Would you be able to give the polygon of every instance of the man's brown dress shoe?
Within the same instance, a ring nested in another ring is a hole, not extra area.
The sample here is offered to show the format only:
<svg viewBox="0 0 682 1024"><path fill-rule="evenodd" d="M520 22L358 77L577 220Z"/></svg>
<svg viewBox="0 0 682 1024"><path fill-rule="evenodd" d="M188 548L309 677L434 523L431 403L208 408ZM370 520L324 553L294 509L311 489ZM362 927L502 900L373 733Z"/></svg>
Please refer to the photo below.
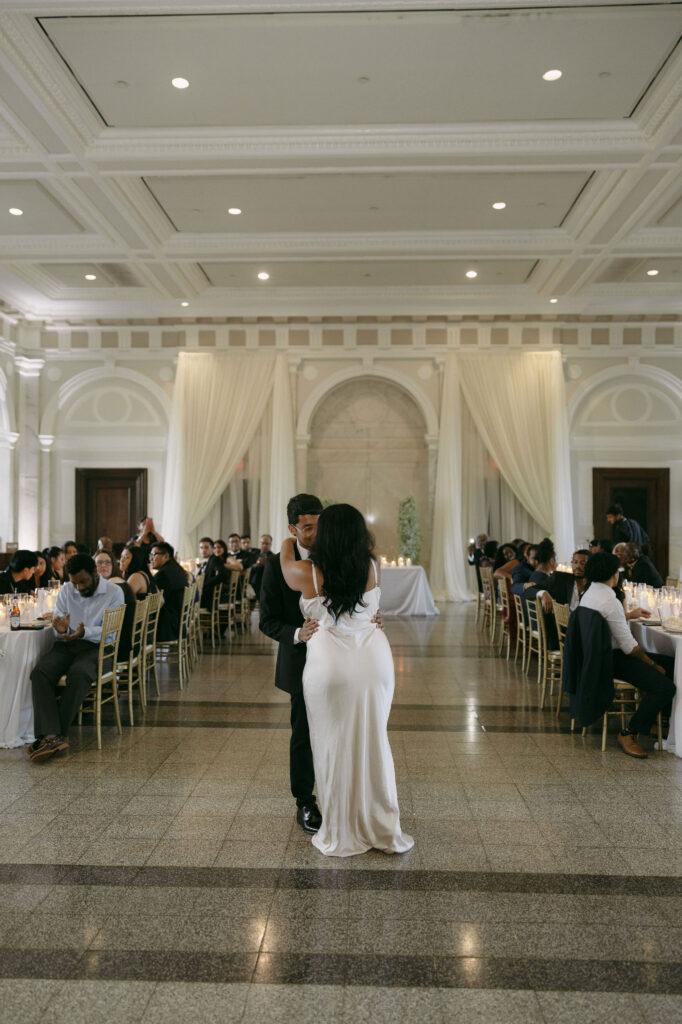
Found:
<svg viewBox="0 0 682 1024"><path fill-rule="evenodd" d="M648 754L644 750L638 743L636 735L630 734L625 734L619 733L617 738L620 745L624 752L628 755L637 758L647 758Z"/></svg>

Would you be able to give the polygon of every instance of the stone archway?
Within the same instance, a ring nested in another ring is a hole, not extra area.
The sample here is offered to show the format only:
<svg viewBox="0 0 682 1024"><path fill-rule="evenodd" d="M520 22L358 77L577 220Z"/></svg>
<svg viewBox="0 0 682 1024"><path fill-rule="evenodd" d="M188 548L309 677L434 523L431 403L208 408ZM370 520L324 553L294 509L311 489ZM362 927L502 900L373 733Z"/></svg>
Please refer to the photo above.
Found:
<svg viewBox="0 0 682 1024"><path fill-rule="evenodd" d="M373 376L360 376L341 384L325 395L312 416L308 449L307 489L323 498L349 502L359 508L367 517L376 536L378 552L394 558L397 552L397 513L400 499L411 493L416 496L424 540L422 562L427 559L430 544L429 463L424 417L414 400L398 384Z"/></svg>

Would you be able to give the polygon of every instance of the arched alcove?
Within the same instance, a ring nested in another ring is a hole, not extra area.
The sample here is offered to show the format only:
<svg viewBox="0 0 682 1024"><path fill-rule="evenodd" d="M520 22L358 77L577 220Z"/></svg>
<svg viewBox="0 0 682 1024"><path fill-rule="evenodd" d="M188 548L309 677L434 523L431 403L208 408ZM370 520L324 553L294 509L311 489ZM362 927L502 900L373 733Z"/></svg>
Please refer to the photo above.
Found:
<svg viewBox="0 0 682 1024"><path fill-rule="evenodd" d="M425 541L423 557L427 554L430 519L427 445L425 440L426 426L423 415L412 397L399 385L384 379L362 376L342 383L327 394L314 411L310 423L307 472L308 490L320 496L356 505L368 518L380 553L394 556L397 552L397 518L399 500L412 492L416 497Z"/></svg>

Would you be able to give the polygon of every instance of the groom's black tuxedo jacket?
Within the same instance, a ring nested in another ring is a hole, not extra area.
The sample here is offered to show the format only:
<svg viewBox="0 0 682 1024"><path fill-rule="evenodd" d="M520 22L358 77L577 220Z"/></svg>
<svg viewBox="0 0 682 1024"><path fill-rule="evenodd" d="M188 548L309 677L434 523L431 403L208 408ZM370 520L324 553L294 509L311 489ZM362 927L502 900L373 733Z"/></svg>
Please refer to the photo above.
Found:
<svg viewBox="0 0 682 1024"><path fill-rule="evenodd" d="M306 658L306 643L294 644L294 635L296 630L303 625L304 619L299 606L300 593L289 588L284 579L280 563L280 556L278 554L267 559L263 569L263 576L260 593L260 631L279 642L275 676L275 686L291 694L300 694L302 690L302 676ZM296 545L294 548L296 560L301 558Z"/></svg>

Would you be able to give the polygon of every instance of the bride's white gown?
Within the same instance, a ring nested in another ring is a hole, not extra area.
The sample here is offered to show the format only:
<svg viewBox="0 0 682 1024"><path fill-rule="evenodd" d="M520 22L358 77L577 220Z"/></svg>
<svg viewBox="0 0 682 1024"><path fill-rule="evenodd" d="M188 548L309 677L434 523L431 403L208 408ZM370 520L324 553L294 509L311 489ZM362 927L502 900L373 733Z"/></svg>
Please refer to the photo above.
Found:
<svg viewBox="0 0 682 1024"><path fill-rule="evenodd" d="M415 844L413 838L401 831L393 760L387 734L387 726L394 689L394 667L389 643L384 633L371 622L379 607L380 590L377 586L364 594L365 607L358 605L352 614L344 613L336 621L319 596L299 601L304 616L319 620L319 628L308 642L303 684L314 764L318 800L323 824L311 841L323 854L337 856L361 855L372 847L390 854L406 852Z"/></svg>

